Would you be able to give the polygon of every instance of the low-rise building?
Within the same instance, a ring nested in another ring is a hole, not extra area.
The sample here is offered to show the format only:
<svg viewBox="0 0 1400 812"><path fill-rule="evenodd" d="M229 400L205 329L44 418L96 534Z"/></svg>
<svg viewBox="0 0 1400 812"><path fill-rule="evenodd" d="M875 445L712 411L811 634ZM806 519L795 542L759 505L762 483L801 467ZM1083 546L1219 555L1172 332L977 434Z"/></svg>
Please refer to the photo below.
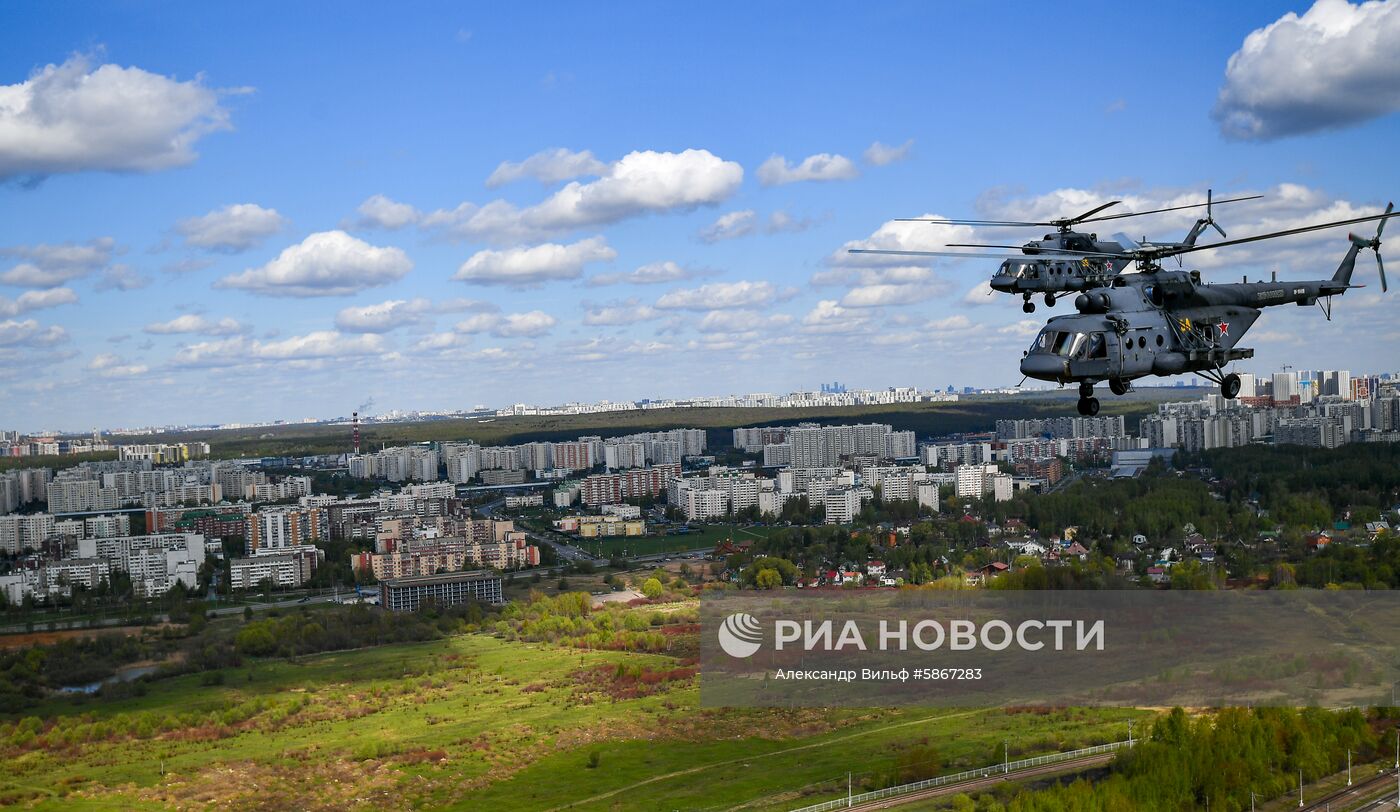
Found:
<svg viewBox="0 0 1400 812"><path fill-rule="evenodd" d="M380 603L387 611L416 611L426 603L442 606L456 605L473 601L495 605L504 603L501 576L489 571L466 571L388 579L380 582Z"/></svg>

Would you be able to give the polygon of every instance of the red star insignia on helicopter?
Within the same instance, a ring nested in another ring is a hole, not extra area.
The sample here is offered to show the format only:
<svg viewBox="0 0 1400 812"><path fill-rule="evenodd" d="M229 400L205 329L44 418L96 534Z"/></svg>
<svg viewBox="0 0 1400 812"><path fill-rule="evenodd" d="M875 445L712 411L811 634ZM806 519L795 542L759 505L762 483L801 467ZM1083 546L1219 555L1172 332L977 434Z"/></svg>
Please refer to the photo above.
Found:
<svg viewBox="0 0 1400 812"><path fill-rule="evenodd" d="M1221 322L1218 326L1219 332L1221 336L1228 336L1229 322Z"/></svg>

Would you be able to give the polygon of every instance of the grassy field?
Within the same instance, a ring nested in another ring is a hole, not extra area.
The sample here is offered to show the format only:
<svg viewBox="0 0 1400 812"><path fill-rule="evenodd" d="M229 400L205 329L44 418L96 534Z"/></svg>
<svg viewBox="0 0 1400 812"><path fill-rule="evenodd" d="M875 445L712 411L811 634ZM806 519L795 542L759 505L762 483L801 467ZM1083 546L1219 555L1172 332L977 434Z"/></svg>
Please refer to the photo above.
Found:
<svg viewBox="0 0 1400 812"><path fill-rule="evenodd" d="M432 642L322 655L295 662L265 661L225 672L223 685L188 676L153 682L145 696L109 701L56 699L28 712L44 735L40 747L8 719L0 802L49 809L173 808L318 809L432 807L466 809L780 809L844 792L846 771L857 766L856 784L893 767L897 758L916 746L934 748L939 772L984 764L998 759L1005 739L1013 757L1120 738L1135 711L1060 710L1043 713L990 710L749 710L700 708L697 681L668 656L574 649L510 642L477 633ZM671 681L620 683L613 678L619 663L671 676Z"/></svg>
<svg viewBox="0 0 1400 812"><path fill-rule="evenodd" d="M452 419L362 426L363 445L368 448L424 441L471 440L486 445L569 439L591 434L613 436L641 431L685 427L709 429L711 447L729 446L728 430L740 426L789 425L805 421L823 421L832 423L885 422L900 430L915 430L921 437L955 432L991 430L997 419L1074 415L1074 395L1069 390L1020 396L980 396L955 402L796 409L760 408L749 409L727 408L662 409L565 416L531 416L479 419ZM350 427L346 425L300 424L228 430L166 433L159 436L160 442L209 441L215 457L244 457L331 453L349 450ZM1123 398L1104 398L1103 414L1126 414L1130 429L1163 398L1190 398L1200 394L1194 390L1146 389ZM113 442L151 442L150 436L138 438L112 437Z"/></svg>
<svg viewBox="0 0 1400 812"><path fill-rule="evenodd" d="M736 526L731 530L730 525L707 525L687 534L638 537L623 537L596 539L580 539L574 542L583 549L606 558L615 555L621 555L625 549L628 556L707 549L733 537L735 541L751 540L766 537L773 528Z"/></svg>

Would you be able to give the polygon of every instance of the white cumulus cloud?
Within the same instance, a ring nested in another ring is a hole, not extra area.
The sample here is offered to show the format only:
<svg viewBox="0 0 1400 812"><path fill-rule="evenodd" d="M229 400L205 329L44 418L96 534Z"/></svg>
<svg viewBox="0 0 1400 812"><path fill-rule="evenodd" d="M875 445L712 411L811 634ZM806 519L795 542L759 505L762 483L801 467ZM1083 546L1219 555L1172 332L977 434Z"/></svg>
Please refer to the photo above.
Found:
<svg viewBox="0 0 1400 812"><path fill-rule="evenodd" d="M376 247L339 230L311 234L300 243L287 248L266 265L221 278L215 286L219 288L243 289L259 295L305 297L346 295L399 280L412 269L413 263L401 249L394 247Z"/></svg>
<svg viewBox="0 0 1400 812"><path fill-rule="evenodd" d="M937 294L939 290L936 286L916 284L873 284L854 287L845 294L840 301L841 307L873 307L906 305L927 300Z"/></svg>
<svg viewBox="0 0 1400 812"><path fill-rule="evenodd" d="M6 297L0 296L0 316L11 317L35 310L45 309L67 304L76 303L78 298L75 292L69 288L50 288L52 289L27 291L16 298L12 300Z"/></svg>
<svg viewBox="0 0 1400 812"><path fill-rule="evenodd" d="M739 164L719 158L708 151L692 149L677 153L638 150L609 165L599 179L584 183L572 181L540 203L522 209L500 199L481 206L465 202L454 209L436 211L424 217L422 224L461 239L481 239L506 244L532 241L585 228L603 225L646 214L693 210L701 206L716 205L731 197L742 184L743 170Z"/></svg>
<svg viewBox="0 0 1400 812"><path fill-rule="evenodd" d="M218 92L203 85L201 78L181 81L137 68L106 64L94 68L86 57L75 56L60 65L48 64L17 84L0 86L0 178L38 178L53 174L86 171L155 171L192 163L197 156L194 148L199 139L212 131L229 128L227 111L220 106Z"/></svg>
<svg viewBox="0 0 1400 812"><path fill-rule="evenodd" d="M111 378L120 377L132 377L146 373L148 369L147 365L129 363L121 357L114 354L106 353L94 356L87 366L88 370L92 371L103 377Z"/></svg>
<svg viewBox="0 0 1400 812"><path fill-rule="evenodd" d="M114 264L103 271L94 285L95 289L101 291L113 290L126 291L138 290L148 286L154 281L151 276L144 275L124 264Z"/></svg>
<svg viewBox="0 0 1400 812"><path fill-rule="evenodd" d="M721 309L751 309L762 308L789 296L791 292L781 290L768 281L739 281L726 283L712 283L695 288L672 291L659 298L655 307L662 309L705 311Z"/></svg>
<svg viewBox="0 0 1400 812"><path fill-rule="evenodd" d="M385 350L384 337L372 334L350 336L334 331L318 331L275 341L260 341L241 336L193 344L180 349L171 360L171 364L178 367L205 367L256 364L261 362L304 361L360 356L378 356Z"/></svg>
<svg viewBox="0 0 1400 812"><path fill-rule="evenodd" d="M912 154L913 139L909 139L897 146L886 145L879 141L875 141L865 150L863 157L867 163L876 166L883 166L907 159Z"/></svg>
<svg viewBox="0 0 1400 812"><path fill-rule="evenodd" d="M484 250L476 253L460 266L453 279L466 282L524 287L551 281L578 279L587 263L611 261L618 255L600 235L567 245L547 243L526 248L513 248L501 250Z"/></svg>
<svg viewBox="0 0 1400 812"><path fill-rule="evenodd" d="M821 153L809 156L793 167L783 156L773 155L760 166L755 175L763 186L781 185L805 181L832 181L853 179L859 175L858 169L850 159L838 154Z"/></svg>
<svg viewBox="0 0 1400 812"><path fill-rule="evenodd" d="M601 286L624 283L629 284L657 284L684 280L696 276L693 272L673 261L664 261L640 266L632 272L599 274L590 277L588 284L592 286Z"/></svg>
<svg viewBox="0 0 1400 812"><path fill-rule="evenodd" d="M0 255L16 258L19 262L0 275L0 283L21 287L44 288L58 287L104 267L110 262L116 247L111 237L103 237L83 243L41 244L4 249L0 249Z"/></svg>
<svg viewBox="0 0 1400 812"><path fill-rule="evenodd" d="M21 321L10 319L0 322L0 347L17 346L37 347L50 346L66 341L68 336L63 328L55 325L44 327L35 320L29 319Z"/></svg>
<svg viewBox="0 0 1400 812"><path fill-rule="evenodd" d="M498 337L534 337L546 334L557 324L557 319L542 311L536 310L524 313L506 314L487 313L475 316L458 323L455 328L458 332L468 334L489 333Z"/></svg>
<svg viewBox="0 0 1400 812"><path fill-rule="evenodd" d="M454 299L436 303L426 298L419 297L411 300L391 300L369 305L347 307L339 311L335 318L336 327L344 332L365 333L383 333L401 327L425 323L435 314L470 311L494 311L495 306L487 302L465 299Z"/></svg>
<svg viewBox="0 0 1400 812"><path fill-rule="evenodd" d="M642 304L635 297L623 301L594 306L588 305L582 322L587 325L598 326L617 326L633 324L658 318L662 315L656 308Z"/></svg>
<svg viewBox="0 0 1400 812"><path fill-rule="evenodd" d="M533 178L545 184L550 184L582 177L603 175L607 170L607 165L595 158L590 151L574 152L564 148L542 150L519 162L503 161L486 180L487 188L494 188L524 178Z"/></svg>
<svg viewBox="0 0 1400 812"><path fill-rule="evenodd" d="M921 261L918 257L872 254L851 254L849 249L867 249L913 251L948 251L947 244L973 242L974 230L967 226L953 226L924 222L901 220L891 220L885 222L867 238L847 242L827 260L834 266L906 265ZM923 214L922 219L945 219L939 214Z"/></svg>
<svg viewBox="0 0 1400 812"><path fill-rule="evenodd" d="M784 327L792 322L792 317L782 314L765 315L746 310L714 310L704 315L695 325L698 332L706 333L751 334Z"/></svg>
<svg viewBox="0 0 1400 812"><path fill-rule="evenodd" d="M228 205L201 216L181 220L176 226L175 231L183 236L188 245L210 250L233 253L244 251L259 245L264 239L276 233L286 226L288 221L275 210L249 203Z"/></svg>
<svg viewBox="0 0 1400 812"><path fill-rule="evenodd" d="M357 207L357 218L351 223L352 227L360 229L373 229L396 230L418 223L423 215L411 205L393 200L381 194L376 194L368 198Z"/></svg>
<svg viewBox="0 0 1400 812"><path fill-rule="evenodd" d="M184 334L200 334L214 336L226 336L242 334L248 331L248 327L234 319L225 317L214 321L197 314L185 314L168 321L148 324L143 328L145 333L159 335Z"/></svg>
<svg viewBox="0 0 1400 812"><path fill-rule="evenodd" d="M1237 139L1264 140L1344 127L1400 110L1400 3L1373 1L1354 5L1344 0L1319 0L1302 16L1290 11L1271 24L1252 32L1228 61L1224 81L1212 114L1225 136Z"/></svg>
<svg viewBox="0 0 1400 812"><path fill-rule="evenodd" d="M716 219L714 223L701 230L698 236L704 242L713 243L745 236L754 232L758 217L753 209L727 212Z"/></svg>
<svg viewBox="0 0 1400 812"><path fill-rule="evenodd" d="M803 329L808 332L819 333L847 333L865 329L871 320L864 312L843 307L835 300L821 300L802 320Z"/></svg>

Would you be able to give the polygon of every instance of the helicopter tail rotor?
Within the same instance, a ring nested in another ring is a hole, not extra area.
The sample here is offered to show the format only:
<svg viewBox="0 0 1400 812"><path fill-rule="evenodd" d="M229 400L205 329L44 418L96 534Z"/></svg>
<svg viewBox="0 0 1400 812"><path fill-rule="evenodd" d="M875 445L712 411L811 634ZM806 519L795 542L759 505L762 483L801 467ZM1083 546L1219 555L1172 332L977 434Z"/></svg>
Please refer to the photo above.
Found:
<svg viewBox="0 0 1400 812"><path fill-rule="evenodd" d="M1383 261L1379 250L1381 243L1381 236L1387 220L1382 218L1378 223L1375 236L1369 239L1349 233L1348 237L1354 246L1359 249L1371 249L1375 254L1381 286L1383 292L1388 290ZM1393 201L1387 207L1385 212L1388 216L1394 208Z"/></svg>
<svg viewBox="0 0 1400 812"><path fill-rule="evenodd" d="M1213 218L1213 202L1212 200L1213 194L1212 190L1208 189L1207 202L1206 209L1207 207L1205 222L1216 230L1220 235L1224 239L1228 237L1226 233Z"/></svg>

